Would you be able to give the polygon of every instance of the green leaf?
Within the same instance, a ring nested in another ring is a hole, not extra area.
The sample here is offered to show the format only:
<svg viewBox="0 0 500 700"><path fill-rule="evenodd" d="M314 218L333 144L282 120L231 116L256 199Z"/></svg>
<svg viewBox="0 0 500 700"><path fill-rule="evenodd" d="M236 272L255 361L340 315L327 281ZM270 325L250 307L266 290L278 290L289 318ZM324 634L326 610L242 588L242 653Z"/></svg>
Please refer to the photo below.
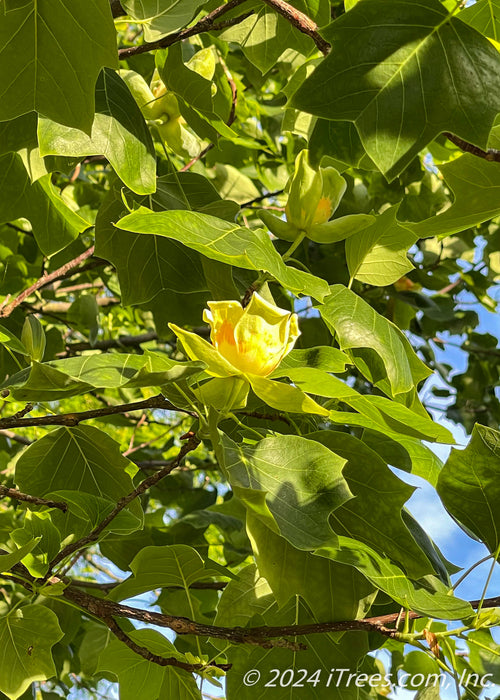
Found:
<svg viewBox="0 0 500 700"><path fill-rule="evenodd" d="M441 214L411 225L411 230L419 237L444 236L459 232L488 220L500 214L499 196L500 190L500 176L498 164L486 161L470 154L466 154L448 163L439 166L448 187L453 191L454 199L452 205Z"/></svg>
<svg viewBox="0 0 500 700"><path fill-rule="evenodd" d="M312 52L314 47L311 41L306 35L302 34L286 19L268 8L259 8L247 18L238 24L223 31L219 36L223 41L234 42L240 45L247 59L263 73L267 73L269 69L276 65L278 60L285 50L289 48L306 55ZM322 19L325 24L328 20L323 13ZM299 8L307 13L308 8ZM304 3L293 3L300 5Z"/></svg>
<svg viewBox="0 0 500 700"><path fill-rule="evenodd" d="M113 224L127 212L122 199L120 183L115 182L100 208L96 221L96 254L112 262L118 272L123 305L140 305L153 310L159 327L171 322L199 324L202 311L210 294L201 257L195 252L175 241L164 238L138 236L116 228ZM127 201L145 202L154 210L194 208L224 218L233 219L238 209L234 202L222 201L211 183L201 175L185 172L158 178L156 193L148 198L138 197L124 190ZM190 274L186 275L184 270L189 270ZM135 265L129 264L132 258Z"/></svg>
<svg viewBox="0 0 500 700"><path fill-rule="evenodd" d="M144 25L144 35L147 42L155 41L164 36L180 29L187 25L198 10L205 4L207 0L164 0L161 4L156 0L123 0L122 4L127 14L134 19L141 20L140 24Z"/></svg>
<svg viewBox="0 0 500 700"><path fill-rule="evenodd" d="M142 355L119 353L81 356L42 363L36 363L8 378L2 385L10 389L12 397L18 400L50 401L85 393L95 389L117 389L155 386L160 387L200 373L205 365L195 362L177 362L158 352L145 351Z"/></svg>
<svg viewBox="0 0 500 700"><path fill-rule="evenodd" d="M402 519L401 510L416 489L406 484L393 474L384 461L372 450L354 436L336 431L319 431L306 437L324 445L337 455L348 461L342 472L354 498L342 505L332 514L330 522L336 533L368 544L376 551L383 553L404 568L410 578L417 579L427 574L434 572L428 558L418 545Z"/></svg>
<svg viewBox="0 0 500 700"><path fill-rule="evenodd" d="M118 601L136 596L148 591L171 586L184 588L185 594L189 596L189 588L194 582L211 578L215 575L219 576L221 572L210 568L210 562L206 565L196 550L188 546L179 544L170 546L147 547L141 550L130 564L130 568L133 573L131 577L112 590L108 597L113 600Z"/></svg>
<svg viewBox="0 0 500 700"><path fill-rule="evenodd" d="M406 577L402 570L386 557L377 553L367 545L343 536L339 536L339 548L325 547L316 550L315 554L329 558L335 561L353 566L377 587L384 591L395 601L404 608L418 612L425 616L451 620L466 618L472 616L472 609L469 603L449 594L449 588L434 577L431 584L424 580L417 582L413 581Z"/></svg>
<svg viewBox="0 0 500 700"><path fill-rule="evenodd" d="M31 539L23 545L11 553L0 555L0 572L5 572L10 570L14 565L18 563L35 548L40 540L40 537L36 537Z"/></svg>
<svg viewBox="0 0 500 700"><path fill-rule="evenodd" d="M13 611L5 617L0 618L0 690L12 700L16 700L35 681L44 681L55 675L56 671L52 657L51 649L63 636L56 616L52 611L41 605L27 605Z"/></svg>
<svg viewBox="0 0 500 700"><path fill-rule="evenodd" d="M232 667L227 679L227 700L252 700L270 697L277 700L323 700L327 697L333 700L359 700L359 688L353 683L345 683L350 673L354 673L358 668L359 661L369 650L368 634L361 632L348 632L341 636L340 644L332 635L316 634L295 640L305 644L308 649L292 654L289 650L282 648L265 649L259 646L246 651L242 646L232 646L226 652ZM299 597L278 610L276 605L263 617L266 625L279 626L320 622L310 612L306 605ZM245 681L247 672L256 668L260 674L258 685L251 687ZM280 674L275 681L275 685L265 687L265 683L272 683L279 669ZM338 673L338 669L345 669L343 676ZM280 675L284 682L280 684Z"/></svg>
<svg viewBox="0 0 500 700"><path fill-rule="evenodd" d="M60 545L60 536L59 532L52 522L49 512L28 512L25 517L23 527L12 532L11 536L14 542L20 546L30 544L34 538L39 540L35 547L23 559L23 563L33 577L42 577L47 573L49 564L58 552Z"/></svg>
<svg viewBox="0 0 500 700"><path fill-rule="evenodd" d="M208 257L233 266L252 270L268 272L289 290L297 294L308 294L321 301L328 294L327 284L323 280L308 273L286 266L275 249L268 235L262 230L251 230L201 213L190 211L178 211L152 212L143 207L121 219L117 224L118 228L141 234L163 236L176 240Z"/></svg>
<svg viewBox="0 0 500 700"><path fill-rule="evenodd" d="M439 476L437 490L442 501L449 513L482 541L492 554L500 548L500 491L499 486L500 462L499 431L476 423L467 447L463 450L453 449Z"/></svg>
<svg viewBox="0 0 500 700"><path fill-rule="evenodd" d="M361 282L377 286L386 286L394 283L414 268L413 264L408 260L406 253L418 238L410 229L396 221L397 206L388 209L378 216L373 224L346 240L346 256L351 277Z"/></svg>
<svg viewBox="0 0 500 700"><path fill-rule="evenodd" d="M458 18L486 36L498 42L500 38L500 0L478 0L477 2L462 10L457 16Z"/></svg>
<svg viewBox="0 0 500 700"><path fill-rule="evenodd" d="M2 192L2 199L0 203L0 222L7 222L23 217L30 220L36 240L43 253L50 256L69 245L79 234L90 226L88 222L68 207L52 185L50 175L46 175L32 183L19 155L15 153L8 153L0 158L0 188Z"/></svg>
<svg viewBox="0 0 500 700"><path fill-rule="evenodd" d="M279 411L294 413L307 413L325 416L329 416L329 411L313 400L298 388L284 383L273 381L265 377L260 377L253 375L248 378L255 394L268 405Z"/></svg>
<svg viewBox="0 0 500 700"><path fill-rule="evenodd" d="M285 539L266 527L264 523L249 511L247 517L247 528L260 573L266 579L279 606L284 606L293 596L300 595L317 619L331 621L364 618L376 594L370 582L352 567L343 565L295 548ZM254 591L247 591L251 601ZM259 614L265 614L266 610L261 610ZM229 586L235 585L232 581Z"/></svg>
<svg viewBox="0 0 500 700"><path fill-rule="evenodd" d="M277 369L272 373L271 378L277 378L287 376L287 370L295 368L310 367L324 370L335 373L343 373L347 365L351 364L349 357L344 353L336 348L325 346L319 346L317 347L302 349L294 349L281 361Z"/></svg>
<svg viewBox="0 0 500 700"><path fill-rule="evenodd" d="M121 455L118 443L102 431L90 426L79 426L72 428L59 428L33 443L23 452L16 465L15 480L20 489L37 496L60 490L74 490L103 497L116 502L120 498L133 490L133 483L129 474L131 470L135 470L130 461ZM141 517L142 510L138 501L133 501L128 508L138 517Z"/></svg>
<svg viewBox="0 0 500 700"><path fill-rule="evenodd" d="M341 473L345 461L323 446L293 435L266 438L255 445L237 444L223 434L221 440L220 456L234 491L242 500L247 508L255 510L258 516L266 516L266 511L272 515L281 535L299 549L311 549L336 539L329 523L330 513L350 498L351 494ZM262 497L260 502L252 497L258 491Z"/></svg>
<svg viewBox="0 0 500 700"><path fill-rule="evenodd" d="M0 27L0 120L9 120L34 110L57 122L90 132L94 113L94 86L102 66L118 67L115 32L108 0L55 0L51 2L40 2L36 0L27 0L10 11L5 7L0 10L3 15ZM13 76L13 67L18 69Z"/></svg>
<svg viewBox="0 0 500 700"><path fill-rule="evenodd" d="M245 627L250 620L256 615L263 615L274 603L274 596L267 580L259 572L255 564L250 564L238 572L238 577L230 581L224 589L217 608L217 614L213 624L218 626L235 627L233 626Z"/></svg>
<svg viewBox="0 0 500 700"><path fill-rule="evenodd" d="M327 119L354 121L368 154L384 174L392 180L407 167L414 157L441 132L450 131L482 148L486 148L489 131L500 108L500 58L496 50L487 39L455 17L437 0L425 0L415 3L404 0L372 0L360 3L331 25L324 37L332 44L332 51L308 79L301 86L292 101L293 106ZM464 80L463 75L475 75L473 80Z"/></svg>
<svg viewBox="0 0 500 700"><path fill-rule="evenodd" d="M160 689L172 683L183 690L170 696L164 696L182 700L201 700L201 696L193 677L182 670L170 667L163 667L144 659L118 639L112 639L108 645L100 653L96 672L109 671L117 676L120 688L120 700L137 700L137 698L154 698L163 697ZM168 639L155 630L149 629L142 629L128 633L129 637L138 645L159 656L166 658L175 658L186 662L185 656L179 653Z"/></svg>
<svg viewBox="0 0 500 700"><path fill-rule="evenodd" d="M139 194L150 194L156 190L156 160L152 138L139 108L122 78L110 69L104 69L99 76L96 86L96 112L90 135L75 128L70 128L48 119L40 118L38 126L38 135L41 155L88 156L102 154L107 158L122 181L133 191Z"/></svg>
<svg viewBox="0 0 500 700"><path fill-rule="evenodd" d="M373 383L388 378L393 396L411 391L421 381L431 373L416 356L407 339L397 327L378 313L360 297L341 285L332 285L331 294L319 308L322 317L328 326L337 336L341 350L354 350L353 359L360 370ZM378 365L374 353L382 361L383 366Z"/></svg>

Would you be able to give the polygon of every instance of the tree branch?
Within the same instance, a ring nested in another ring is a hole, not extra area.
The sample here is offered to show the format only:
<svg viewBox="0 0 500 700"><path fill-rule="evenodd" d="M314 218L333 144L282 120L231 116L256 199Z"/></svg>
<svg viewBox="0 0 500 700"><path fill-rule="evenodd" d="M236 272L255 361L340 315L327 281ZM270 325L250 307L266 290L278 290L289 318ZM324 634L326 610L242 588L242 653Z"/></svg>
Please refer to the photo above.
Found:
<svg viewBox="0 0 500 700"><path fill-rule="evenodd" d="M0 419L0 428L10 428L29 427L53 425L60 425L70 427L78 425L80 422L105 416L125 413L145 409L159 409L168 410L185 413L193 417L197 415L186 409L178 408L172 404L160 394L150 398L140 401L127 404L123 404L85 411L65 414L25 418L17 418L16 415Z"/></svg>
<svg viewBox="0 0 500 700"><path fill-rule="evenodd" d="M445 132L444 136L455 145L463 151L482 158L488 161L495 162L500 162L500 150L492 149L484 150L472 144L449 132Z"/></svg>
<svg viewBox="0 0 500 700"><path fill-rule="evenodd" d="M105 529L126 506L151 487L155 485L177 467L188 453L194 450L201 443L197 435L191 434L187 441L181 448L176 458L162 469L142 481L133 491L121 498L111 512L87 535L74 542L69 544L61 550L51 562L49 568L49 572L53 571L54 567L63 560L78 550L89 545L97 541L100 535ZM46 579L51 575L48 572Z"/></svg>
<svg viewBox="0 0 500 700"><path fill-rule="evenodd" d="M69 261L59 268L51 273L40 278L32 285L22 292L14 299L9 303L0 308L0 317L6 318L27 298L36 291L56 280L65 277L68 272L93 255L94 251L94 246L91 247L72 260Z"/></svg>
<svg viewBox="0 0 500 700"><path fill-rule="evenodd" d="M131 56L158 49L165 48L190 37L208 31L215 31L236 25L241 22L254 12L250 11L242 15L217 24L217 19L236 7L247 1L245 0L230 0L227 3L215 9L200 20L193 26L171 34L155 42L151 42L136 46L122 48L118 50L119 59L126 59Z"/></svg>
<svg viewBox="0 0 500 700"><path fill-rule="evenodd" d="M66 345L66 351L63 353L59 353L59 356L76 353L87 350L106 350L114 348L133 347L137 347L143 344L154 340L158 340L158 335L155 330L135 336L121 336L114 338L98 341L92 345L88 342L70 343Z"/></svg>
<svg viewBox="0 0 500 700"><path fill-rule="evenodd" d="M316 23L303 13L301 12L284 0L262 0L269 6L282 16L301 32L310 37L315 43L318 49L326 56L330 51L331 45L318 33Z"/></svg>
<svg viewBox="0 0 500 700"><path fill-rule="evenodd" d="M160 666L173 666L189 672L196 672L211 666L214 666L223 670L229 670L232 664L222 664L210 663L206 665L202 664L189 664L181 661L173 657L166 658L153 653L146 648L136 643L120 628L118 624L112 617L107 618L102 618L105 623L110 630L116 637L137 654L147 660Z"/></svg>
<svg viewBox="0 0 500 700"><path fill-rule="evenodd" d="M5 496L20 501L22 501L36 505L46 506L52 508L57 508L65 512L66 512L68 508L66 503L57 501L49 500L28 494L22 492L15 489L0 485L0 496Z"/></svg>

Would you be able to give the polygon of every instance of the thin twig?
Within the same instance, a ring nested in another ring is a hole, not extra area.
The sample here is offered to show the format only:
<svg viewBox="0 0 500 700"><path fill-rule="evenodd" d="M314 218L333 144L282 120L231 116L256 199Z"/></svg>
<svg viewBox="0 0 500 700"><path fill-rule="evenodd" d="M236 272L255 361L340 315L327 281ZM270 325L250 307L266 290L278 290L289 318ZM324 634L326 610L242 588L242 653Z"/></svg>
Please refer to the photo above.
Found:
<svg viewBox="0 0 500 700"><path fill-rule="evenodd" d="M330 52L331 46L317 31L317 24L306 15L294 7L284 0L263 0L267 5L271 7L301 32L310 37L315 43L318 49L326 56Z"/></svg>
<svg viewBox="0 0 500 700"><path fill-rule="evenodd" d="M154 42L148 42L141 45L123 48L118 50L119 59L126 59L131 56L167 47L191 37L207 31L215 31L236 25L252 14L252 10L242 15L216 24L217 19L236 7L243 4L247 0L230 0L229 2L215 9L199 20L196 24L189 28L183 29Z"/></svg>
<svg viewBox="0 0 500 700"><path fill-rule="evenodd" d="M73 354L87 350L106 350L114 348L133 347L137 347L143 344L154 340L158 340L158 335L155 330L135 336L121 336L114 338L98 341L93 344L86 342L70 343L66 344L66 351L57 356L69 354Z"/></svg>
<svg viewBox="0 0 500 700"><path fill-rule="evenodd" d="M260 202L266 199L274 197L279 195L283 193L285 189L281 189L271 192L265 193L248 201L241 204L240 207L241 209L246 208L252 205L252 204Z"/></svg>
<svg viewBox="0 0 500 700"><path fill-rule="evenodd" d="M0 428L12 428L57 425L72 427L77 425L83 421L99 418L105 416L131 412L146 409L159 409L185 413L194 417L194 413L186 409L179 408L175 406L160 394L153 397L140 401L127 404L123 404L96 409L92 409L87 411L64 414L25 418L16 418L16 416L7 417L0 419Z"/></svg>
<svg viewBox="0 0 500 700"><path fill-rule="evenodd" d="M472 144L449 132L445 132L444 136L455 145L463 151L482 158L488 161L495 162L500 162L500 150L494 149L490 149L484 150Z"/></svg>
<svg viewBox="0 0 500 700"><path fill-rule="evenodd" d="M33 441L26 437L15 433L9 430L0 430L0 436L1 436L19 443L23 445L30 445Z"/></svg>
<svg viewBox="0 0 500 700"><path fill-rule="evenodd" d="M126 506L151 487L155 485L177 467L188 453L194 450L201 443L196 435L191 435L188 440L182 447L177 456L171 463L141 482L133 491L121 498L111 512L87 535L69 544L60 551L52 561L49 567L49 571L53 571L54 567L63 560L78 550L89 545L97 541L100 535L105 529Z"/></svg>
<svg viewBox="0 0 500 700"><path fill-rule="evenodd" d="M93 255L94 251L94 246L91 247L75 258L69 261L59 268L51 273L40 278L32 285L17 296L8 304L0 308L0 317L7 317L27 298L37 290L64 276L68 272Z"/></svg>
<svg viewBox="0 0 500 700"><path fill-rule="evenodd" d="M0 485L0 495L3 496L12 498L12 499L29 503L36 505L46 506L50 508L56 508L66 512L68 508L66 503L57 501L49 500L21 492L15 489Z"/></svg>
<svg viewBox="0 0 500 700"><path fill-rule="evenodd" d="M169 666L177 667L189 672L193 672L200 671L211 666L219 668L223 670L229 670L232 664L224 664L208 663L207 665L201 664L191 664L183 662L173 657L163 657L153 653L146 648L133 641L120 627L116 621L111 617L107 618L101 618L113 634L123 643L137 654L145 659L162 667Z"/></svg>

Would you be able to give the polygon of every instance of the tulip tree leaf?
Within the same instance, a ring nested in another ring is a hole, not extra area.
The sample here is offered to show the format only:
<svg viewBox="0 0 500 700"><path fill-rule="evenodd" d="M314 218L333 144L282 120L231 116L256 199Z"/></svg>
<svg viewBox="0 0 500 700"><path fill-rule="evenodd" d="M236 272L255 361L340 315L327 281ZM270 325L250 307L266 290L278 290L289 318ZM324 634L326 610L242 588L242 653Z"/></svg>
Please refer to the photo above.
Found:
<svg viewBox="0 0 500 700"><path fill-rule="evenodd" d="M173 586L183 588L189 596L189 587L194 583L201 580L205 580L215 575L220 575L219 570L211 569L209 563L206 565L196 550L186 545L174 545L170 546L153 546L142 549L131 562L130 567L133 575L111 591L109 598L118 601L133 597L158 588Z"/></svg>
<svg viewBox="0 0 500 700"><path fill-rule="evenodd" d="M96 87L96 112L90 137L83 131L65 126L48 119L40 118L38 128L38 135L41 155L87 156L103 154L109 161L122 181L133 191L140 194L154 193L156 186L156 162L152 138L139 108L124 81L112 70L104 69L99 76Z"/></svg>
<svg viewBox="0 0 500 700"><path fill-rule="evenodd" d="M261 492L282 536L299 549L313 549L320 542L333 542L335 536L328 522L329 514L350 498L351 494L341 473L345 461L323 446L297 436L283 436L264 439L253 446L237 444L223 434L220 453L232 487L248 508L256 510L258 516L265 515L265 509L253 499L254 492Z"/></svg>
<svg viewBox="0 0 500 700"><path fill-rule="evenodd" d="M119 640L113 638L100 654L96 670L100 672L107 671L116 675L120 685L120 700L135 700L140 697L153 697L162 700L173 698L180 700L201 700L200 692L192 675L171 666L162 667L143 658ZM139 647L144 647L154 654L167 658L174 658L187 663L185 655L179 653L170 641L157 631L149 629L131 631L128 635ZM169 688L173 693L168 693Z"/></svg>
<svg viewBox="0 0 500 700"><path fill-rule="evenodd" d="M389 179L395 178L427 144L442 132L450 131L482 148L486 148L490 129L500 108L500 57L497 51L483 35L450 14L439 0L425 0L415 3L410 0L371 0L357 3L355 7L330 25L324 36L332 45L332 51L298 90L293 99L293 106L327 119L353 121L369 156ZM464 74L475 75L473 80L463 81Z"/></svg>
<svg viewBox="0 0 500 700"><path fill-rule="evenodd" d="M327 285L323 280L308 273L286 266L274 248L268 235L262 230L250 230L201 213L190 211L176 211L154 212L141 208L120 220L116 225L121 229L137 233L161 236L176 240L208 257L233 266L253 270L261 270L269 273L294 293L308 294L321 301L328 292Z"/></svg>
<svg viewBox="0 0 500 700"><path fill-rule="evenodd" d="M221 626L237 626L244 627L254 616L265 613L274 603L274 598L268 582L259 572L255 564L250 564L238 572L238 577L230 581L224 589L217 608L217 614L214 624Z"/></svg>
<svg viewBox="0 0 500 700"><path fill-rule="evenodd" d="M249 378L250 383L255 394L267 404L279 411L295 413L307 413L328 416L329 412L299 389L293 386L279 382L273 381L265 377L259 377L254 375Z"/></svg>
<svg viewBox="0 0 500 700"><path fill-rule="evenodd" d="M10 570L14 565L18 563L35 548L41 537L34 537L14 551L10 553L0 555L0 572L5 572Z"/></svg>
<svg viewBox="0 0 500 700"><path fill-rule="evenodd" d="M68 246L79 234L90 226L88 222L68 207L56 191L51 182L50 175L46 175L32 183L19 155L15 153L9 153L0 157L0 188L2 192L2 197L0 203L0 222L9 222L21 217L29 219L32 225L33 233L39 246L45 255L50 255Z"/></svg>
<svg viewBox="0 0 500 700"><path fill-rule="evenodd" d="M486 36L499 42L500 37L500 0L478 0L476 3L464 9L458 14L458 18Z"/></svg>
<svg viewBox="0 0 500 700"><path fill-rule="evenodd" d="M30 0L11 9L1 8L0 39L0 121L13 119L28 112L35 111L59 123L90 132L94 113L94 87L102 66L118 67L115 30L108 0Z"/></svg>
<svg viewBox="0 0 500 700"><path fill-rule="evenodd" d="M410 228L396 221L397 206L388 209L378 216L372 225L346 240L346 256L350 274L353 279L376 286L386 286L395 282L415 267L408 259L406 253L418 238Z"/></svg>
<svg viewBox="0 0 500 700"><path fill-rule="evenodd" d="M132 468L131 462L121 455L118 443L101 430L90 426L78 426L70 428L60 428L46 435L32 444L23 452L16 465L15 480L21 490L37 496L43 496L51 492L61 490L73 490L96 495L117 502L121 497L133 491L133 483L129 473ZM129 505L132 512L139 517L142 511L136 500Z"/></svg>
<svg viewBox="0 0 500 700"><path fill-rule="evenodd" d="M316 618L330 621L356 619L364 616L374 596L374 590L371 584L352 567L343 565L295 548L285 539L266 527L264 523L252 513L247 512L247 528L260 573L268 583L279 606L286 605L292 595L300 595L307 603ZM236 582L231 582L228 586L233 586Z"/></svg>
<svg viewBox="0 0 500 700"><path fill-rule="evenodd" d="M403 333L392 323L379 314L366 302L350 290L340 285L332 285L331 294L319 308L322 317L331 330L337 334L341 350L355 350L352 355L354 361L362 373L375 383L380 380L387 378L393 395L403 394L412 390L418 382L427 377L431 373L417 357ZM373 356L373 351L382 363L382 367ZM363 349L370 350L366 354Z"/></svg>
<svg viewBox="0 0 500 700"><path fill-rule="evenodd" d="M406 609L418 612L425 616L451 620L467 618L472 615L472 608L468 602L455 597L449 594L449 588L433 577L433 585L426 581L416 582L406 577L402 570L386 557L375 552L372 548L365 544L347 537L339 536L339 548L325 547L316 550L315 554L329 558L335 561L353 566L377 587L381 589L400 605Z"/></svg>
<svg viewBox="0 0 500 700"><path fill-rule="evenodd" d="M417 544L404 522L401 513L405 503L416 489L406 484L393 474L384 461L371 449L352 435L334 431L319 431L306 436L326 446L334 453L347 460L343 473L351 491L355 497L338 508L331 516L331 524L336 532L368 544L377 551L385 554L404 568L410 578L417 579L429 573L433 573L433 569L426 555Z"/></svg>
<svg viewBox="0 0 500 700"><path fill-rule="evenodd" d="M450 162L439 166L448 187L453 191L454 201L451 206L442 213L418 223L411 224L411 229L418 237L443 236L459 232L471 227L475 226L496 216L500 213L499 195L500 191L500 176L498 163L485 161L470 154L466 154Z"/></svg>
<svg viewBox="0 0 500 700"><path fill-rule="evenodd" d="M104 355L89 355L52 361L45 363L34 363L29 367L8 378L2 385L9 388L13 397L18 400L55 400L84 393L94 389L115 389L160 386L201 372L204 365L194 362L177 362L159 353L146 351L141 355L120 353Z"/></svg>
<svg viewBox="0 0 500 700"><path fill-rule="evenodd" d="M112 262L118 271L123 305L140 305L153 310L157 324L163 327L167 322L190 323L194 325L200 321L202 310L207 300L211 298L202 260L198 253L176 241L158 237L138 236L115 227L114 223L126 213L119 183L115 182L100 208L96 221L96 254ZM177 173L175 177L171 175L158 177L156 193L144 199L125 190L124 195L128 201L145 202L154 210L191 208L197 211L205 211L221 218L233 219L239 207L232 201L222 201L212 184L205 178L195 173ZM183 273L187 268L191 271L190 276ZM225 275L231 276L228 267Z"/></svg>
<svg viewBox="0 0 500 700"><path fill-rule="evenodd" d="M454 449L440 473L437 485L439 495L448 512L484 543L493 554L500 546L500 432L476 423L468 446L463 450Z"/></svg>
<svg viewBox="0 0 500 700"><path fill-rule="evenodd" d="M270 693L267 687L262 694L257 695L255 687L250 689L245 685L246 673L253 669L258 669L262 678L271 679L274 675L273 669L291 669L284 680L290 675L294 680L288 687L280 686L279 681L270 691L276 700L300 700L305 697L311 700L322 700L327 697L331 700L359 700L359 689L352 683L345 683L349 674L357 670L360 658L366 654L369 648L368 635L360 631L343 633L340 642L333 635L323 634L310 635L305 638L298 637L297 641L305 643L306 649L294 654L287 653L287 649L276 647L267 650L261 647L252 648L248 651L236 646L231 646L226 652L232 667L227 679L227 690L228 698L268 697ZM307 605L302 599L293 597L282 609L274 605L263 617L266 626L284 626L314 622L322 622L311 615ZM326 695L323 683L314 684L315 673L320 672L320 678L327 682L333 669L345 669L345 673L340 677L334 670ZM309 684L306 679L303 686L292 686L304 675L313 679Z"/></svg>
<svg viewBox="0 0 500 700"><path fill-rule="evenodd" d="M122 5L126 12L134 19L140 20L144 27L145 41L150 42L155 41L168 34L176 31L187 25L198 10L205 4L207 0L164 0L160 2L156 0L123 0Z"/></svg>
<svg viewBox="0 0 500 700"><path fill-rule="evenodd" d="M16 700L35 681L44 681L55 675L56 671L52 657L51 648L64 636L54 612L41 605L26 605L13 611L0 619L0 690L12 700Z"/></svg>

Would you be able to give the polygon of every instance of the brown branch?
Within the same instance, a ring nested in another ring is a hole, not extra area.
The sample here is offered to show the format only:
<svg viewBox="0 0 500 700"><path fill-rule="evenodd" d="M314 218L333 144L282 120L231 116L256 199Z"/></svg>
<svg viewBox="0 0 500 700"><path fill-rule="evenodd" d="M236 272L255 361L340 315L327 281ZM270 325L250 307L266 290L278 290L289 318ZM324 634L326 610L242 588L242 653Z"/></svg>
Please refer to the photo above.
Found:
<svg viewBox="0 0 500 700"><path fill-rule="evenodd" d="M33 441L28 438L24 436L19 435L9 430L0 430L0 436L4 437L24 445L30 445Z"/></svg>
<svg viewBox="0 0 500 700"><path fill-rule="evenodd" d="M71 585L80 588L91 588L99 590L107 591L112 589L124 582L120 580L101 583L100 582L71 579ZM199 590L222 590L227 586L227 582L223 581L198 581L190 584L188 588ZM175 585L164 586L169 590L184 590L183 586Z"/></svg>
<svg viewBox="0 0 500 700"><path fill-rule="evenodd" d="M488 161L495 162L500 162L500 150L492 149L484 150L472 144L449 132L445 132L444 136L455 145L463 151L482 158Z"/></svg>
<svg viewBox="0 0 500 700"><path fill-rule="evenodd" d="M105 416L131 412L144 409L160 409L181 412L196 417L194 413L186 409L178 408L172 404L160 394L150 398L140 401L127 404L113 405L107 407L80 412L64 414L25 418L17 418L13 416L0 419L0 428L8 428L29 427L53 425L60 425L68 427L73 427L84 421L99 418Z"/></svg>
<svg viewBox="0 0 500 700"><path fill-rule="evenodd" d="M49 573L60 562L78 550L89 545L97 541L100 535L105 529L126 506L151 487L155 485L177 467L188 453L194 450L201 443L195 434L191 434L188 440L181 448L176 458L171 463L141 482L133 491L121 498L111 512L87 535L69 544L61 550L51 562L49 568Z"/></svg>
<svg viewBox="0 0 500 700"><path fill-rule="evenodd" d="M0 308L0 317L7 317L26 299L32 294L39 289L62 277L85 260L92 256L94 252L94 246L91 247L75 258L69 261L59 268L51 273L40 278L32 285L21 293L9 303Z"/></svg>
<svg viewBox="0 0 500 700"><path fill-rule="evenodd" d="M127 15L125 11L121 5L120 0L110 0L110 3L112 15L114 19Z"/></svg>
<svg viewBox="0 0 500 700"><path fill-rule="evenodd" d="M330 51L331 45L318 33L316 23L303 13L284 0L262 0L269 6L282 16L296 28L301 32L310 37L315 43L318 49L326 56Z"/></svg>
<svg viewBox="0 0 500 700"><path fill-rule="evenodd" d="M124 632L113 618L101 618L113 634L122 642L137 654L147 660L160 666L173 666L189 672L197 672L211 666L219 668L223 670L229 670L232 664L222 664L210 663L206 665L202 664L191 664L183 662L173 657L163 657L153 653L145 647L140 645L135 642Z"/></svg>
<svg viewBox="0 0 500 700"><path fill-rule="evenodd" d="M290 426L292 425L291 421L287 417L280 414L261 413L256 411L238 411L237 414L242 415L249 417L253 417L259 419L274 421L281 421L285 423Z"/></svg>
<svg viewBox="0 0 500 700"><path fill-rule="evenodd" d="M20 501L22 501L36 505L46 506L50 508L57 508L65 512L66 512L68 508L66 503L57 501L49 500L28 494L22 492L15 489L0 485L0 496L5 496Z"/></svg>
<svg viewBox="0 0 500 700"><path fill-rule="evenodd" d="M141 45L122 48L118 50L119 59L126 59L131 56L158 49L165 48L190 37L204 32L220 30L237 24L241 22L253 13L253 11L248 12L240 16L219 23L215 23L217 19L236 7L247 1L245 0L230 0L227 3L215 9L206 15L190 28L186 28L171 34L155 42L147 42Z"/></svg>
<svg viewBox="0 0 500 700"><path fill-rule="evenodd" d="M275 191L266 193L241 204L240 207L241 209L246 208L254 204L262 201L279 195L283 193L285 189L280 189Z"/></svg>

